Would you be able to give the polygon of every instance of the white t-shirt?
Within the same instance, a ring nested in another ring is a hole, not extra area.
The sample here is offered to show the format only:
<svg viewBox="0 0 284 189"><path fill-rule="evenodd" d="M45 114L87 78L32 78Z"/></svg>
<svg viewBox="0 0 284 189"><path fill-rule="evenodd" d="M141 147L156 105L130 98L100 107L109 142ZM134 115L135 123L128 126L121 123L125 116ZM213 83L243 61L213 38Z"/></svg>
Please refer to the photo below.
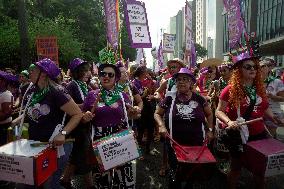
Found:
<svg viewBox="0 0 284 189"><path fill-rule="evenodd" d="M2 103L8 102L12 102L14 101L12 93L9 91L7 90L1 93L0 94L0 111L2 111ZM12 121L12 117L11 116L6 119L1 121L0 120L0 124L4 124L8 123Z"/></svg>
<svg viewBox="0 0 284 189"><path fill-rule="evenodd" d="M283 91L284 91L284 85L282 81L283 80L278 79L274 79L276 80L270 82L266 88L266 92L272 94L272 95L276 95L278 92ZM274 114L282 114L284 117L284 102L278 102L274 101L271 99L269 99L269 106Z"/></svg>

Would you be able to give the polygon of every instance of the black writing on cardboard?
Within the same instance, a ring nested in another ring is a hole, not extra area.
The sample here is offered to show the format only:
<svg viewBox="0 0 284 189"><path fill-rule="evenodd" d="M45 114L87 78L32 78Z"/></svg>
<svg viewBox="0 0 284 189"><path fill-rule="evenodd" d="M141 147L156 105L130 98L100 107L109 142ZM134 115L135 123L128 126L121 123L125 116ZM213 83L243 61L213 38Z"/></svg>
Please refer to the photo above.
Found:
<svg viewBox="0 0 284 189"><path fill-rule="evenodd" d="M283 168L284 168L284 154L282 154L276 155L278 154L271 156L268 158L268 162L267 169L274 169L279 170Z"/></svg>
<svg viewBox="0 0 284 189"><path fill-rule="evenodd" d="M20 164L20 162L18 161L14 161L16 160L12 157L2 156L0 156L0 172L4 172L6 173L18 175L19 173L23 173L23 170L17 169L19 168L14 168L14 166L19 166Z"/></svg>

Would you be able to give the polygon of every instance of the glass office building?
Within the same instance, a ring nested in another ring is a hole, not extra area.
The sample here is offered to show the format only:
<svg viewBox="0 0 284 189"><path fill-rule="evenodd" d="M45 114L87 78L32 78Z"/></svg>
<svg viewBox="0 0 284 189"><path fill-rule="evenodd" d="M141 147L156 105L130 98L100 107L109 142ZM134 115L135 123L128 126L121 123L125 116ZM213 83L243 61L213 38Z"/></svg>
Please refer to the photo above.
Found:
<svg viewBox="0 0 284 189"><path fill-rule="evenodd" d="M256 32L258 38L260 42L260 51L262 55L272 57L278 62L279 66L281 66L281 62L284 66L284 4L284 0L240 0L242 9L242 18L244 19L245 23L246 30L250 32ZM225 13L223 14L224 30L223 29L224 35L223 51L225 56L229 52L228 41L227 18L227 14Z"/></svg>

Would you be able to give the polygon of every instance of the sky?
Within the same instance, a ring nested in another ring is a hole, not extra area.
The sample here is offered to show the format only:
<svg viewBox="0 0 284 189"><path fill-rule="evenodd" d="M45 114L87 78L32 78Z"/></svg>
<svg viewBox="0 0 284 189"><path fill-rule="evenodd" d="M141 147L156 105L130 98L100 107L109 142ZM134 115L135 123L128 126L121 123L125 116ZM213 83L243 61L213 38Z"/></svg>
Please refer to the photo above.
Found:
<svg viewBox="0 0 284 189"><path fill-rule="evenodd" d="M180 10L185 6L185 0L140 0L145 3L150 33L151 37L152 47L158 46L161 39L161 28L165 29L167 28L169 24L170 18L171 17L175 16L178 12ZM149 67L150 66L151 68L152 63L151 48L147 49L144 49L146 55L146 59Z"/></svg>

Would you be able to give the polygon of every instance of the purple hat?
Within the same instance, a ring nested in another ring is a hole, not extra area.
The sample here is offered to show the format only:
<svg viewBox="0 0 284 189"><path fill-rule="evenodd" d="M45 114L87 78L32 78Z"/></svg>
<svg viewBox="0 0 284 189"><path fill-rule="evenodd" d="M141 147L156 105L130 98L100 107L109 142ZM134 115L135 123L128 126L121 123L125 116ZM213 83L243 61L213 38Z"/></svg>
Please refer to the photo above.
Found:
<svg viewBox="0 0 284 189"><path fill-rule="evenodd" d="M0 71L0 77L7 81L7 82L15 84L19 84L19 80L17 76L15 75L13 75L3 71Z"/></svg>
<svg viewBox="0 0 284 189"><path fill-rule="evenodd" d="M192 81L195 83L196 82L196 78L195 77L191 72L189 69L185 68L181 68L179 72L174 75L174 76L172 77L176 79L179 74L186 74L191 77Z"/></svg>
<svg viewBox="0 0 284 189"><path fill-rule="evenodd" d="M257 59L257 57L251 56L249 52L244 52L236 56L233 56L232 58L233 66L231 67L235 68L238 64L239 66L239 63L244 61L247 60L253 59Z"/></svg>
<svg viewBox="0 0 284 189"><path fill-rule="evenodd" d="M46 58L44 59L43 59L35 63L36 67L37 65L41 71L46 73L50 79L55 80L58 76L60 74L60 70L55 63L51 60L47 58Z"/></svg>
<svg viewBox="0 0 284 189"><path fill-rule="evenodd" d="M88 63L87 62L79 58L76 58L70 62L69 67L70 71L72 72L80 65L84 63Z"/></svg>

